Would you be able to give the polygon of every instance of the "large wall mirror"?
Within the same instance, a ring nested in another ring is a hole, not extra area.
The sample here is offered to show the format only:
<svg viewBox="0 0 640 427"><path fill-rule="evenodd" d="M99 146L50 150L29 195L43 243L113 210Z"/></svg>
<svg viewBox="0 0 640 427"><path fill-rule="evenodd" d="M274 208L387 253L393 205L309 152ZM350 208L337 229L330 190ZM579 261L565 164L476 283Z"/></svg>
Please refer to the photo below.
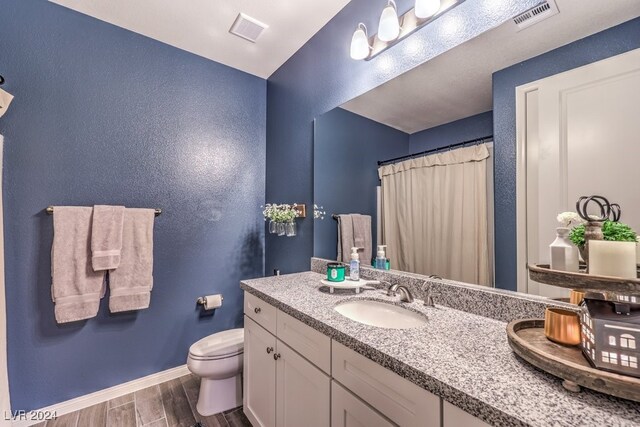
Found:
<svg viewBox="0 0 640 427"><path fill-rule="evenodd" d="M358 241L361 263L369 265L376 256L376 245L385 245L391 268L491 287L495 286L555 298L567 298L569 290L543 286L528 279L525 264L549 262L549 244L556 238L557 214L574 210L579 195L603 194L623 206L623 221L640 231L640 199L636 186L640 181L637 106L640 95L640 49L608 53L607 49L625 36L625 25L640 14L637 2L630 0L612 2L555 0L559 13L524 29L509 21L316 118L314 125L314 201L326 211L325 219L314 223L314 256L348 263L351 242ZM508 267L494 249L497 233L503 233L502 240L515 242L506 249L517 254L517 274L503 274ZM352 236L340 230L350 220L349 230L370 227L370 236ZM500 182L498 171L518 171L515 185ZM500 218L506 217L518 223L505 238ZM511 148L496 157L497 144L509 144ZM593 60L576 64L575 57L593 56ZM511 199L509 213L502 208L505 196ZM495 277L514 277L510 281L497 282ZM509 138L496 137L505 131Z"/></svg>

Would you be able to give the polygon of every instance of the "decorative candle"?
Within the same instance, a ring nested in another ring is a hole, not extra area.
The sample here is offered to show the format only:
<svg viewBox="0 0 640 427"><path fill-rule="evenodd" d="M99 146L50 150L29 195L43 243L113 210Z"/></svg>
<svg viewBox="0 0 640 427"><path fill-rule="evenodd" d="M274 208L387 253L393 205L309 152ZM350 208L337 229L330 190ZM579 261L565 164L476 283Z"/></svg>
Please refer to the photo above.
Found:
<svg viewBox="0 0 640 427"><path fill-rule="evenodd" d="M589 253L589 274L615 277L630 278L637 278L636 255L636 242L625 242L598 240L591 240L588 247Z"/></svg>

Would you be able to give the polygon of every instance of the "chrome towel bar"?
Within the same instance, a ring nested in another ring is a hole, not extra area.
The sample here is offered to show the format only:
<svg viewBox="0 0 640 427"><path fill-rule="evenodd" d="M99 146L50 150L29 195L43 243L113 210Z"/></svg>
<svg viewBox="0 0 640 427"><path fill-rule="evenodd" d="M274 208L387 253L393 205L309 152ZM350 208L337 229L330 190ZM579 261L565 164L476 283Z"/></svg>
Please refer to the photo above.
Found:
<svg viewBox="0 0 640 427"><path fill-rule="evenodd" d="M54 211L54 207L52 206L48 206L45 210L48 215L53 215ZM155 211L155 215L156 217L162 214L162 209L158 208L156 208Z"/></svg>

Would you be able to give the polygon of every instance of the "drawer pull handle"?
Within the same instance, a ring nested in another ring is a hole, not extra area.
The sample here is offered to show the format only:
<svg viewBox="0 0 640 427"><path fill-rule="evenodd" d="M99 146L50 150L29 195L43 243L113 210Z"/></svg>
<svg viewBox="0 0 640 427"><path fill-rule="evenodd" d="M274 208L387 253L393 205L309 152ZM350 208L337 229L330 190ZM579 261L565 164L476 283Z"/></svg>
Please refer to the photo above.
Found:
<svg viewBox="0 0 640 427"><path fill-rule="evenodd" d="M254 307L254 311L257 315L258 314L261 312L261 308L260 307L256 307L255 309Z"/></svg>
<svg viewBox="0 0 640 427"><path fill-rule="evenodd" d="M271 354L269 353L273 352L274 348L272 347L267 347L266 350L267 354Z"/></svg>
<svg viewBox="0 0 640 427"><path fill-rule="evenodd" d="M277 361L281 356L279 353L274 353L273 357L275 358L273 359Z"/></svg>

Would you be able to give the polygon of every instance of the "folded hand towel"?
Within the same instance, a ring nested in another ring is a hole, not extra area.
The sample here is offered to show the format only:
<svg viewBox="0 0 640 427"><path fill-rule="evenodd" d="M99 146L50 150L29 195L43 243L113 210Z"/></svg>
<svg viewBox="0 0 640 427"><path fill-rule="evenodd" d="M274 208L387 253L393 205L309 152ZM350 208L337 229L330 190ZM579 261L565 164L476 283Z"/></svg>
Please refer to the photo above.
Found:
<svg viewBox="0 0 640 427"><path fill-rule="evenodd" d="M53 214L54 236L51 255L52 277L52 298L55 304L55 315L57 323L65 323L90 318L97 315L100 299L104 294L104 272L94 272L90 262L91 257L90 244L92 221L92 207L70 207L56 206Z"/></svg>
<svg viewBox="0 0 640 427"><path fill-rule="evenodd" d="M6 112L14 96L5 91L1 89L0 90L0 117L2 117Z"/></svg>
<svg viewBox="0 0 640 427"><path fill-rule="evenodd" d="M351 249L354 245L352 216L347 214L338 215L338 231L337 254L337 262L350 262L350 257Z"/></svg>
<svg viewBox="0 0 640 427"><path fill-rule="evenodd" d="M362 265L370 265L372 254L372 241L371 220L371 216L367 215L353 214L352 217L354 246L359 248L360 261Z"/></svg>
<svg viewBox="0 0 640 427"><path fill-rule="evenodd" d="M153 284L152 270L153 266L153 226L155 214L154 209L132 209L126 208L124 212L121 257L120 264L117 269L109 272L109 280L110 294L109 307L111 312L117 312L143 309L148 307L150 302L150 294Z"/></svg>
<svg viewBox="0 0 640 427"><path fill-rule="evenodd" d="M93 220L91 241L92 257L92 264L94 271L109 270L115 269L119 266L120 262L122 243L123 223L124 206L114 206L96 205L93 209Z"/></svg>

